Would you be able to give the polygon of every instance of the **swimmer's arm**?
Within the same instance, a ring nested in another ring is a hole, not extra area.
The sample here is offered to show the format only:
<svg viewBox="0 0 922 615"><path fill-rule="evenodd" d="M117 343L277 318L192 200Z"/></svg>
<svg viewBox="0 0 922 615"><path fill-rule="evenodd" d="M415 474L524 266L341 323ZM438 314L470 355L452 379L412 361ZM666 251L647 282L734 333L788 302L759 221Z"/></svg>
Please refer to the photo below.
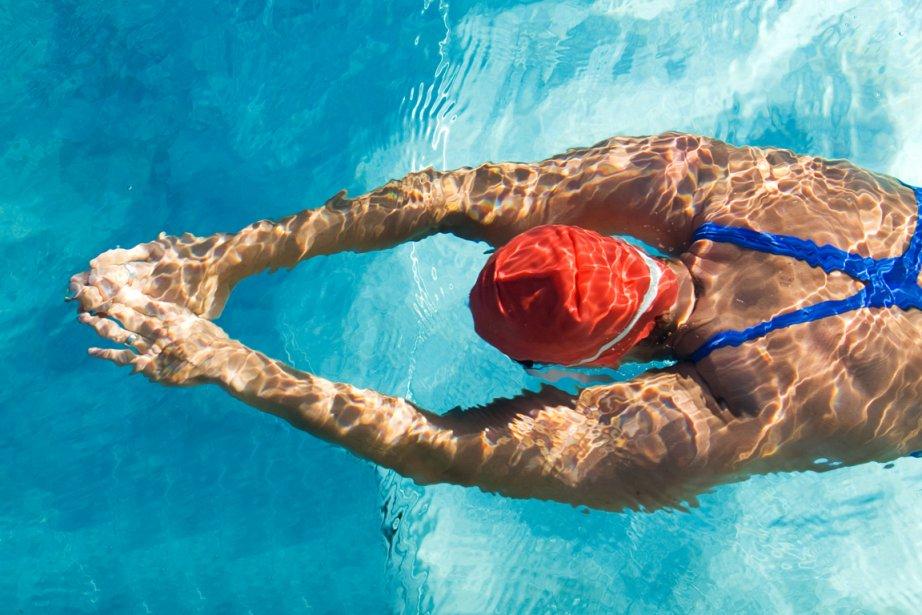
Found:
<svg viewBox="0 0 922 615"><path fill-rule="evenodd" d="M76 296L83 311L99 311L117 289L129 284L153 298L171 301L209 319L219 315L233 287L242 279L267 269L292 267L305 258L339 252L382 249L444 231L499 246L522 231L546 223L572 224L610 234L630 234L672 254L684 248L691 234L693 220L725 173L729 154L739 151L716 140L671 133L653 137L619 137L537 163L502 163L442 172L428 169L391 182L364 195L349 199L341 192L322 206L275 221L259 221L237 232L201 238L186 234L180 237L162 236L156 240L127 250L118 249L105 252L91 262L90 271L72 277L72 287L87 291ZM105 280L105 284L85 285L89 280Z"/></svg>
<svg viewBox="0 0 922 615"><path fill-rule="evenodd" d="M499 400L486 407L435 415L402 399L329 381L294 369L242 346L218 381L229 393L250 405L283 418L296 427L341 446L355 454L424 484L447 483L472 486L513 497L547 499L608 509L680 505L722 479L727 470L720 447L728 436L725 422L710 406L715 403L692 376L667 371L603 389L587 389L578 399L550 388L508 400Z"/></svg>
<svg viewBox="0 0 922 615"><path fill-rule="evenodd" d="M707 185L725 172L730 145L702 137L671 133L650 137L618 137L536 163L498 163L443 172L428 169L388 183L364 195L349 199L341 192L324 205L274 222L260 221L242 230L234 237L233 252L239 263L239 276L294 265L305 258L345 251L366 251L386 248L444 231L499 246L524 230L546 223L574 224L609 234L630 234L666 250L678 250L692 233L692 219L707 199Z"/></svg>
<svg viewBox="0 0 922 615"><path fill-rule="evenodd" d="M507 400L496 400L486 407L435 415L402 399L334 382L291 368L228 337L217 325L171 302L154 300L130 286L122 288L100 316L84 312L79 319L112 343L132 345L133 349L90 349L90 355L132 368L155 381L170 385L218 384L236 398L374 462L423 483L445 482L473 486L515 497L549 499L609 509L678 505L715 483L733 479L737 463L750 460L756 450L775 451L775 446L756 446L765 436L760 421L736 419L720 408L691 367L682 364L670 370L650 372L632 380L584 390L578 398L549 388Z"/></svg>

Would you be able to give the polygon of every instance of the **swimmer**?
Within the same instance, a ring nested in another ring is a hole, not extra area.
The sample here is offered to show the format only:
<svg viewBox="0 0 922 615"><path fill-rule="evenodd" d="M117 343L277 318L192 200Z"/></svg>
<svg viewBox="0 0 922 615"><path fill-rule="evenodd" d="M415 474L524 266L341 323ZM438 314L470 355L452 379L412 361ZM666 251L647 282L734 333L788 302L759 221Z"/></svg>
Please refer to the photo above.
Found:
<svg viewBox="0 0 922 615"><path fill-rule="evenodd" d="M765 472L821 470L873 460L887 461L922 449L922 290L918 283L922 257L921 192L848 163L800 155L784 150L733 146L705 137L669 133L653 137L615 138L533 164L501 163L444 172L426 169L352 199L341 192L322 206L274 222L260 221L234 234L170 237L101 254L70 284L80 305L79 319L122 349L90 349L90 355L126 366L166 385L215 384L246 403L420 483L455 483L515 497L548 499L609 510L684 507L713 486ZM574 396L549 386L476 408L433 414L404 399L327 380L296 369L233 340L214 324L236 282L261 270L291 267L312 256L382 249L444 232L495 246L469 297L475 328L481 336L520 363L615 367L622 362L670 356L676 364L624 381L588 387ZM666 256L654 256L611 235L633 235Z"/></svg>

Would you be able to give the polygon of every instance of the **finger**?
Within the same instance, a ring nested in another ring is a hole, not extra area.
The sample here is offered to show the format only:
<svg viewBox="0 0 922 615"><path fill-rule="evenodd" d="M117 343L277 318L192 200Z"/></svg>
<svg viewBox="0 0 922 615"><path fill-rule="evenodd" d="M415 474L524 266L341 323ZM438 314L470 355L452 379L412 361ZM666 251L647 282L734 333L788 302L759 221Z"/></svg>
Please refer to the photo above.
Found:
<svg viewBox="0 0 922 615"><path fill-rule="evenodd" d="M147 318L129 306L117 302L113 302L107 306L104 315L116 319L123 329L133 333L140 333L145 334L143 330L149 329L146 322Z"/></svg>
<svg viewBox="0 0 922 615"><path fill-rule="evenodd" d="M103 297L97 288L93 286L83 286L75 293L73 299L79 302L79 311L97 311L106 304L107 298Z"/></svg>
<svg viewBox="0 0 922 615"><path fill-rule="evenodd" d="M119 265L132 261L142 261L147 259L150 254L147 244L139 244L129 249L115 248L102 253L90 261L91 268L97 268L102 266Z"/></svg>
<svg viewBox="0 0 922 615"><path fill-rule="evenodd" d="M121 289L117 296L116 301L130 307L136 311L149 317L155 318L159 320L166 321L172 318L181 316L185 310L170 302L153 299L132 286Z"/></svg>
<svg viewBox="0 0 922 615"><path fill-rule="evenodd" d="M195 382L176 382L172 381L172 376L182 367L183 361L175 359L165 361L158 360L156 354L150 353L136 356L133 362L133 371L144 375L153 381L169 385L190 385Z"/></svg>
<svg viewBox="0 0 922 615"><path fill-rule="evenodd" d="M144 352L149 348L150 344L143 336L127 331L121 327L115 322L109 319L83 313L78 318L79 321L92 327L100 336L117 343L130 345L136 347L140 352Z"/></svg>
<svg viewBox="0 0 922 615"><path fill-rule="evenodd" d="M132 364L137 356L131 350L125 349L107 349L95 347L88 348L88 355L98 358L109 361L118 365L128 365Z"/></svg>
<svg viewBox="0 0 922 615"><path fill-rule="evenodd" d="M69 285L69 294L65 298L66 301L71 301L76 300L77 295L83 287L87 284L88 274L87 272L82 272L74 275L70 278Z"/></svg>
<svg viewBox="0 0 922 615"><path fill-rule="evenodd" d="M123 286L129 281L129 277L122 267L108 267L101 269L92 269L87 276L88 284L96 288L102 296L109 298L114 297Z"/></svg>
<svg viewBox="0 0 922 615"><path fill-rule="evenodd" d="M127 331L141 335L150 344L156 345L157 340L167 335L166 326L163 320L155 317L150 317L129 306L119 302L113 302L107 308L105 315L115 318Z"/></svg>
<svg viewBox="0 0 922 615"><path fill-rule="evenodd" d="M120 286L119 281L113 279L108 275L102 275L98 270L92 270L85 275L85 284L80 281L77 275L71 279L71 287L76 289L73 299L79 301L80 311L103 311L107 305L117 293Z"/></svg>
<svg viewBox="0 0 922 615"><path fill-rule="evenodd" d="M146 355L140 355L135 358L133 365L133 371L136 373L141 373L147 376L153 376L153 369L155 365L153 357Z"/></svg>
<svg viewBox="0 0 922 615"><path fill-rule="evenodd" d="M136 287L139 279L145 279L153 267L151 263L143 263L133 262L118 266L106 266L92 270L84 275L83 284L78 278L76 283L72 277L71 288L80 288L87 286L94 287L104 303L109 301L118 296L119 292L126 287ZM93 308L99 310L101 306L97 304Z"/></svg>

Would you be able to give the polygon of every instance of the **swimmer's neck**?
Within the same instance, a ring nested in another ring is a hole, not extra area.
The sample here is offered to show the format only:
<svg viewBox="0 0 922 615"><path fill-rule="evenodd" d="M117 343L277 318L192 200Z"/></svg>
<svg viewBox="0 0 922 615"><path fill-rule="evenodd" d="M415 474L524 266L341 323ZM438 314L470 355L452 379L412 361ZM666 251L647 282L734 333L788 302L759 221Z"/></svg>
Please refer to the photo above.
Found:
<svg viewBox="0 0 922 615"><path fill-rule="evenodd" d="M676 276L678 283L678 294L677 299L668 313L662 318L663 326L673 330L680 329L684 327L694 311L696 303L695 287L691 273L683 262L679 260L670 259L665 262Z"/></svg>
<svg viewBox="0 0 922 615"><path fill-rule="evenodd" d="M640 362L644 363L669 357L672 351L672 342L675 338L675 333L683 328L688 321L695 308L696 298L694 283L690 272L682 261L671 259L663 261L676 276L678 287L677 299L667 313L658 318L656 326L652 332L640 342L622 359L626 362Z"/></svg>

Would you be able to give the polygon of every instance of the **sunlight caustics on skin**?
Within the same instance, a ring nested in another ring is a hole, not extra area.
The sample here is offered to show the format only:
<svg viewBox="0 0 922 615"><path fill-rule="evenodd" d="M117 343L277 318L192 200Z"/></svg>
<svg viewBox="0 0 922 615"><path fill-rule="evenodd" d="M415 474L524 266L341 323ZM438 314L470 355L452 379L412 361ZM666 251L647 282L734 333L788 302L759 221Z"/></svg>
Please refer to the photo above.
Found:
<svg viewBox="0 0 922 615"><path fill-rule="evenodd" d="M153 4L130 10L49 3L8 22L30 30L7 56L16 79L3 100L13 111L4 125L13 143L2 160L5 225L0 240L11 265L2 280L11 308L0 313L13 372L2 375L12 419L2 438L11 458L3 484L5 548L21 566L0 587L22 609L74 604L111 610L322 609L325 601L357 611L374 610L375 591L393 596L394 611L511 612L646 610L813 610L822 607L909 610L918 599L918 519L917 460L862 465L833 472L765 476L705 493L690 512L610 515L543 502L509 500L451 486L421 488L389 474L383 480L381 523L369 492L374 469L229 402L215 390L163 391L91 364L73 364L86 342L60 314L60 281L106 246L147 240L159 230L205 234L322 203L345 184L353 195L432 164L440 171L490 160L536 160L616 134L651 134L673 127L730 141L849 159L876 171L917 170L910 141L915 117L910 76L918 73L917 7L900 3L823 4L743 2L730 6L668 2L537 3L516 6L437 3L401 13L357 3L330 29L318 7L254 3L183 11ZM405 396L436 413L510 394L537 382L473 336L464 300L487 245L435 237L383 253L313 258L286 277L241 282L220 326L325 378ZM142 355L110 354L170 381L210 375L192 370L219 367L231 388L264 376L259 393L333 405L342 413L326 427L334 438L350 432L379 453L356 408L392 412L395 433L414 416L411 409L349 387L314 381L273 363L271 373L201 320L140 298L132 289L183 302L195 312L215 316L242 270L283 227L257 223L231 247L220 238L168 240L131 253L118 252L86 282L102 294L80 300L106 302L112 289L129 284L114 308L139 334L84 316L101 334L133 345ZM868 424L884 449L868 449L868 430L853 430L854 454L888 456L904 445L894 404L866 403L878 387L908 395L907 373L888 369L887 361L915 345L914 323L858 314L817 329L812 344L831 350L827 364L814 357L767 386L724 391L744 412L726 423L755 425L739 459L800 459L824 470L842 463L841 451L796 450L809 430ZM739 205L758 207L760 225L785 232L790 212L806 228L805 206L842 180L855 191L836 206L836 225L816 223L818 236L874 256L900 252L898 228L912 217L908 203L876 201L875 184L832 164L844 177L791 183L790 175L810 176L809 158L753 153L727 180L752 191ZM849 293L853 281L804 271L800 264L745 257L728 246L700 245L691 264L709 284L710 311L761 317L775 309L748 278L734 277L739 305L713 281L722 266L781 272L763 284L790 303ZM501 219L503 194L529 203L527 191L516 194L513 164L443 185L481 195L482 220ZM636 437L642 455L659 459L666 411L643 410L622 426ZM733 367L744 377L803 341L781 336L781 345L741 354ZM297 222L341 240L347 199L340 195L323 214ZM801 423L784 408L806 398L819 406L834 401L835 415ZM380 213L360 243L424 214L410 207L402 216ZM378 571L385 552L369 533L369 521L387 540L391 591L381 590ZM535 421L551 427L582 424L562 403ZM771 388L793 383L761 420L751 414ZM293 241L281 255L324 254L324 244ZM410 200L426 197L428 173L418 173L403 194ZM230 344L223 364L209 366L197 350ZM687 157L667 160L676 187L688 169ZM881 349L875 334L885 322L900 332ZM504 436L527 436L533 417L522 417ZM856 198L863 234L844 223ZM574 469L559 455L549 467L562 477ZM386 189L373 198L382 207L400 195ZM664 379L650 384L650 395L674 386ZM782 207L768 207L768 195L786 195ZM695 434L707 434L711 423L693 423ZM690 215L698 203L679 201Z"/></svg>
<svg viewBox="0 0 922 615"><path fill-rule="evenodd" d="M772 317L789 310L808 289L806 274L785 278L775 256L762 254L744 271L726 253L727 244L698 239L692 233L702 222L754 225L775 232L774 224L823 244L849 243L871 258L889 257L894 245L905 246L915 230L916 195L898 182L851 165L775 149L737 148L703 137L669 133L651 138L616 137L536 164L500 163L448 172L422 171L350 200L341 193L321 207L272 222L257 222L232 235L187 242L189 255L176 261L159 242L103 253L88 274L74 276L73 289L82 308L115 317L124 329L93 316L80 318L105 337L138 350L91 350L91 354L134 369L163 384L216 383L241 400L423 484L449 482L513 496L555 500L604 509L683 507L709 486L768 471L812 469L818 456L842 464L893 459L922 447L922 424L916 407L922 376L900 337L919 338L922 315L898 310L861 310L778 331L735 348L721 348L701 360L614 384L589 388L576 397L548 389L461 412L433 415L404 400L326 380L288 367L244 346L189 309L203 304L201 293L225 292L235 279L336 251L382 248L444 230L498 245L526 229L545 222L577 223L606 232L624 231L682 256L686 277L695 280L695 308L686 322L679 322L669 344L680 357L689 355L717 331L726 330L729 313L745 320L765 311ZM167 264L191 261L200 268L141 268L158 259ZM114 266L128 271L128 280L106 274ZM144 291L171 296L171 302L149 299ZM873 340L860 332L868 314ZM762 284L757 293L748 288L754 278ZM712 307L728 299L733 303L722 310ZM781 278L778 288L764 282Z"/></svg>
<svg viewBox="0 0 922 615"><path fill-rule="evenodd" d="M606 2L584 9L547 3L532 7L451 11L451 59L472 67L450 92L456 111L444 169L488 159L533 158L613 133L644 133L665 125L727 137L738 143L767 143L851 159L918 185L922 180L922 157L917 110L922 39L913 33L919 10L904 3L738 3L730 10L719 9L712 29L679 41L656 34L697 19L686 3ZM622 537L620 518L591 519L561 507L537 510L530 503L503 502L499 513L496 498L450 487L416 488L396 476L383 481L391 519L402 517L392 540L402 554L398 579L405 588L407 611L422 603L478 612L499 605L524 606L515 596L536 595L534 611L575 600L584 612L606 612L616 604L694 610L696 604L775 609L848 600L874 610L885 604L906 606L919 600L908 588L920 584L911 571L921 568L909 544L919 505L913 485L920 470L909 458L888 471L879 466L862 466L830 474L763 477L721 490L703 499L703 508L679 519L663 514L632 518L629 523L645 528ZM413 149L422 164L441 164L426 145L396 137L398 147L369 155L369 180L398 175L409 160L401 153ZM815 281L803 304L854 291L854 282L845 276L820 276ZM527 65L516 65L490 52L508 41L531 42ZM426 383L424 374L411 385L418 400L438 399L443 377ZM440 240L418 246L429 259L445 259L444 247L462 248L464 244ZM679 72L665 72L658 52L683 59ZM669 549L671 573L660 562L664 535L681 544ZM608 45L610 52L586 57L580 50ZM441 308L448 321L465 315L448 305ZM610 70L583 70L583 61L599 63ZM478 260L470 253L467 263L476 270ZM754 63L765 68L755 75L749 68ZM716 9L709 5L697 5L704 14ZM467 380L478 387L484 374ZM598 21L596 10L614 18ZM590 100L589 110L571 111ZM540 78L528 83L526 69ZM553 80L570 68L567 80ZM588 532L571 535L574 525ZM399 254L388 261L399 266Z"/></svg>
<svg viewBox="0 0 922 615"><path fill-rule="evenodd" d="M819 243L847 243L873 257L908 242L916 205L915 195L897 182L853 166L780 150L732 147L706 138L669 133L649 138L615 138L535 164L499 163L447 172L423 170L351 200L341 192L322 207L273 222L257 222L231 236L184 240L188 253L177 259L159 242L102 254L88 274L75 276L72 285L82 308L118 319L120 327L92 315L80 318L103 336L137 350L91 350L91 355L133 368L164 384L217 383L237 398L423 484L449 482L518 497L549 499L611 510L696 505L698 494L716 484L767 471L811 469L818 456L842 464L891 459L919 448L918 374L897 334L918 338L920 315L891 310L830 317L809 326L816 340L807 346L796 328L784 329L735 349L721 349L699 362L584 391L578 398L546 389L464 412L433 415L402 399L329 381L288 367L233 340L193 309L220 311L220 300L205 302L201 296L227 292L236 279L337 251L383 248L445 230L498 245L537 223L561 221L626 232L680 255L696 283L696 309L674 334L672 344L679 356L687 356L734 314L745 318L769 309L771 317L788 309L805 293L807 275L774 275L784 269L769 255L754 261L739 281L728 282L728 272L742 273L723 245L693 240L692 232L702 221L753 224L772 230L778 223ZM753 272L759 281L783 279L778 288L747 295ZM863 315L875 339L860 335ZM727 297L734 302L725 310L712 309ZM156 261L173 267L142 267ZM869 362L879 371L863 372Z"/></svg>

